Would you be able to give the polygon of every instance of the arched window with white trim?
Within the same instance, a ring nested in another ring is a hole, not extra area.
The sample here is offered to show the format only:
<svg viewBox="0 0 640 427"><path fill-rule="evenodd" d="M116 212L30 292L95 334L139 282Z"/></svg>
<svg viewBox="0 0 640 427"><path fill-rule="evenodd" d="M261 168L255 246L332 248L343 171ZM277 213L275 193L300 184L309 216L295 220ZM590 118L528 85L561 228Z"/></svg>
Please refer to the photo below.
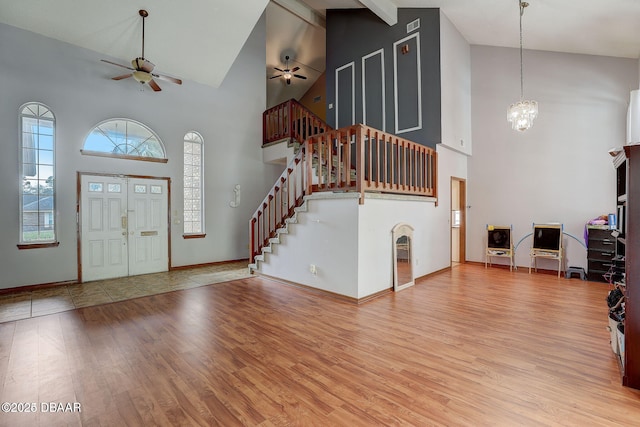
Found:
<svg viewBox="0 0 640 427"><path fill-rule="evenodd" d="M203 154L204 149L203 145L204 141L202 137L198 132L192 131L186 133L184 140L184 193L183 232L185 237L197 237L204 236L205 231L204 224L204 205Z"/></svg>
<svg viewBox="0 0 640 427"><path fill-rule="evenodd" d="M55 142L55 117L51 110L43 104L34 102L23 105L20 110L21 146L19 157L20 161L20 229L19 248L25 248L41 245L54 244L56 239Z"/></svg>
<svg viewBox="0 0 640 427"><path fill-rule="evenodd" d="M167 160L164 146L156 133L145 125L130 119L108 119L96 125L86 138L83 146L82 153L88 155L125 158L144 161L166 162Z"/></svg>

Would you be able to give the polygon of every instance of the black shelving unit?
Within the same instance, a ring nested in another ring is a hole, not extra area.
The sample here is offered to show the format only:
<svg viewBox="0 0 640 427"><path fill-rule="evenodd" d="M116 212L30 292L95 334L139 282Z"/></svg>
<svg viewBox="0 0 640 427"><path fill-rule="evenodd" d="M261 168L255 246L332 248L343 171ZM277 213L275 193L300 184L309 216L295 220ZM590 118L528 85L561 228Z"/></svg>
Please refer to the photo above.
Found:
<svg viewBox="0 0 640 427"><path fill-rule="evenodd" d="M607 282L605 275L609 272L612 265L612 260L616 254L616 249L617 241L616 237L612 236L612 230L608 228L603 228L596 226L590 226L587 228L588 236L588 251L587 255L588 265L588 280L593 281Z"/></svg>

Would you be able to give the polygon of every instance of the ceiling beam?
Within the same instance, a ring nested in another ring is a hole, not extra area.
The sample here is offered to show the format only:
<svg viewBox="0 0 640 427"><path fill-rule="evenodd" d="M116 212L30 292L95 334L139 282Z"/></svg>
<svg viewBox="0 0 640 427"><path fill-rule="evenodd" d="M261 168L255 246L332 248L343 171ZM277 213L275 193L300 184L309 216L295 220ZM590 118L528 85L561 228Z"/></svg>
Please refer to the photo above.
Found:
<svg viewBox="0 0 640 427"><path fill-rule="evenodd" d="M326 28L326 21L324 17L305 4L297 0L271 0L276 4L310 24L317 27Z"/></svg>
<svg viewBox="0 0 640 427"><path fill-rule="evenodd" d="M390 26L397 24L398 21L397 16L397 5L391 0L357 0L362 4L373 12Z"/></svg>

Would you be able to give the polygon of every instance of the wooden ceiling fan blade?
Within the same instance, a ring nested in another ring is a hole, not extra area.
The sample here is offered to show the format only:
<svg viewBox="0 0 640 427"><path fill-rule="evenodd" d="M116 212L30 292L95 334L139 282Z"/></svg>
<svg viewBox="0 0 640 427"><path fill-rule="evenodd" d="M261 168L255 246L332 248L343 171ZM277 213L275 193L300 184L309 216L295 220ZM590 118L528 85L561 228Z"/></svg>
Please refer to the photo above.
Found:
<svg viewBox="0 0 640 427"><path fill-rule="evenodd" d="M112 78L112 80L120 80L132 77L132 75L133 74L129 73L127 74L126 74L118 76Z"/></svg>
<svg viewBox="0 0 640 427"><path fill-rule="evenodd" d="M282 74L278 75L276 75L269 78L269 79L273 79L277 78L282 77Z"/></svg>
<svg viewBox="0 0 640 427"><path fill-rule="evenodd" d="M303 79L307 79L307 77L302 75L294 74L293 76L297 78Z"/></svg>
<svg viewBox="0 0 640 427"><path fill-rule="evenodd" d="M148 84L153 90L157 92L157 91L161 91L161 89L157 83L152 79L148 82Z"/></svg>
<svg viewBox="0 0 640 427"><path fill-rule="evenodd" d="M295 72L299 70L301 68L297 66L290 70L291 72Z"/></svg>
<svg viewBox="0 0 640 427"><path fill-rule="evenodd" d="M282 72L284 72L284 70L277 67L274 67L275 70Z"/></svg>
<svg viewBox="0 0 640 427"><path fill-rule="evenodd" d="M101 61L109 64L113 65L130 70L135 71L135 69L131 67L127 66L117 63L102 59L101 60Z"/></svg>

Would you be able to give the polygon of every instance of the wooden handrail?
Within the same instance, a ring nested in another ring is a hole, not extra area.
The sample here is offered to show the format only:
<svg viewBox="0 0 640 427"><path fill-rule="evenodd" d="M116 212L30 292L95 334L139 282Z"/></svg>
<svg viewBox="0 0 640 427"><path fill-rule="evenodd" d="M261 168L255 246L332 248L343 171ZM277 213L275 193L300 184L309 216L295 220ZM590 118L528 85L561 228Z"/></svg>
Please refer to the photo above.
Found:
<svg viewBox="0 0 640 427"><path fill-rule="evenodd" d="M285 224L286 220L294 214L296 208L302 204L305 196L315 192L332 191L337 192L354 191L360 193L359 203L364 203L364 193L368 191L384 193L437 197L437 152L431 148L364 125L355 125L336 130L327 129L306 139L301 148L277 180L250 220L250 261L254 264L255 258Z"/></svg>
<svg viewBox="0 0 640 427"><path fill-rule="evenodd" d="M285 169L272 187L251 218L249 234L250 238L250 262L254 263L256 255L260 254L263 247L269 243L269 239L275 237L278 229L284 227L285 221L293 215L294 209L302 204L305 191L304 174L304 151L300 150Z"/></svg>
<svg viewBox="0 0 640 427"><path fill-rule="evenodd" d="M287 101L266 110L263 114L263 145L284 139L292 139L301 144L309 137L333 129L329 125L293 98Z"/></svg>

